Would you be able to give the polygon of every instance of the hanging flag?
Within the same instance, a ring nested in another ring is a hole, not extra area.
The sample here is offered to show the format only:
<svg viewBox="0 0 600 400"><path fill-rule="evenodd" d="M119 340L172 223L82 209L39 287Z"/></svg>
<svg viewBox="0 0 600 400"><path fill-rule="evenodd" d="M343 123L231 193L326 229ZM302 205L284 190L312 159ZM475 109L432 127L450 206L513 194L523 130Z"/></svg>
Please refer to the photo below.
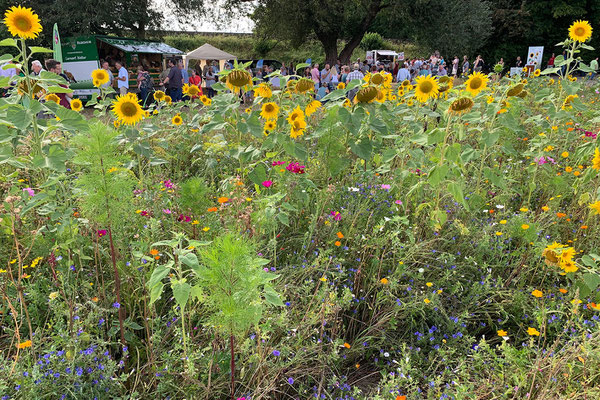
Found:
<svg viewBox="0 0 600 400"><path fill-rule="evenodd" d="M60 38L57 24L55 22L53 29L53 55L54 59L62 63L62 50Z"/></svg>
<svg viewBox="0 0 600 400"><path fill-rule="evenodd" d="M312 60L311 58L307 58L306 62L305 63L310 65L312 64Z"/></svg>
<svg viewBox="0 0 600 400"><path fill-rule="evenodd" d="M257 61L256 68L262 68L264 63L264 61L265 60L261 59Z"/></svg>

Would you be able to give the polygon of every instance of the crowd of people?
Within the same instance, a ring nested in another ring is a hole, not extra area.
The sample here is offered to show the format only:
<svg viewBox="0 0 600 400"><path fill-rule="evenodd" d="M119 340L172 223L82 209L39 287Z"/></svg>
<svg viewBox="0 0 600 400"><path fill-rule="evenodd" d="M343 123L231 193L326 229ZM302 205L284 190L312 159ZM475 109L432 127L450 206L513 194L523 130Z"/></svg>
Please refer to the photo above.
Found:
<svg viewBox="0 0 600 400"><path fill-rule="evenodd" d="M280 87L281 76L293 75L292 79L298 79L300 75L313 81L315 86L315 98L320 99L341 84L346 84L354 80L362 80L367 73L387 72L392 75L394 81L399 83L405 81L413 82L418 76L451 76L456 78L465 77L474 72L491 72L497 64L503 70L510 67L523 68L523 60L518 56L512 65L505 66L504 58L493 64L487 64L480 54L471 62L467 56L463 56L462 61L457 55L448 61L436 51L428 58L414 58L384 63L380 62L374 63L359 59L355 62L347 65L342 64L339 59L334 65L327 63L321 68L318 62L306 67L302 71L298 70L294 64L287 66L283 63L277 70L280 74L273 74L276 68L272 65L263 65L259 68L247 67L247 71L257 82L268 82L275 90ZM213 85L219 80L219 63L208 60L202 68L199 64L192 68L185 68L183 60L169 59L166 68L158 73L158 82L153 78L149 68L142 63L138 65L133 78L123 61L118 60L112 64L107 60L101 60L100 65L109 74L109 81L103 86L114 88L119 95L125 95L134 88L144 106L148 105L153 99L152 95L156 89L162 90L176 102L185 99L183 91L184 85L197 85L202 96L203 88L207 97L214 97ZM65 74L59 61L49 59L43 64L37 60L32 61L30 72L33 77L38 76L45 70L55 73L65 79L64 87L75 81L70 74ZM0 76L9 77L23 74L18 68L1 68ZM73 93L57 93L62 106L69 108ZM595 79L598 71L598 57L591 62L590 66L593 70L589 79ZM550 68L554 67L556 58L553 53L546 65ZM253 92L248 91L243 96L242 100L249 101ZM228 70L233 66L227 61L223 67ZM135 79L135 84L130 86L130 79ZM3 88L5 94L10 86ZM562 65L563 73L566 66Z"/></svg>

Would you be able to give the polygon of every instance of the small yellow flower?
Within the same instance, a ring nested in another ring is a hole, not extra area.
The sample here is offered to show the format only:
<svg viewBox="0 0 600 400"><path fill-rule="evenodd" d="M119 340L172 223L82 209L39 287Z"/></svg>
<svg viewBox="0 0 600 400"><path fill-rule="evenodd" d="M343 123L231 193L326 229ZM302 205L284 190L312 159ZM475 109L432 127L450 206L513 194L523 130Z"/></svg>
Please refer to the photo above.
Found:
<svg viewBox="0 0 600 400"><path fill-rule="evenodd" d="M59 295L59 292L57 291L53 292L52 291L49 295L49 299L52 300L56 299Z"/></svg>
<svg viewBox="0 0 600 400"><path fill-rule="evenodd" d="M388 279L384 278L383 277L380 281L382 284L387 285L389 283Z"/></svg>
<svg viewBox="0 0 600 400"><path fill-rule="evenodd" d="M326 277L322 277L321 276L320 281L325 282L327 281L327 278Z"/></svg>
<svg viewBox="0 0 600 400"><path fill-rule="evenodd" d="M527 333L531 336L540 336L540 332L536 329L532 327L530 327L527 329Z"/></svg>
<svg viewBox="0 0 600 400"><path fill-rule="evenodd" d="M523 212L528 212L529 211L528 208L522 207L524 208L520 208L520 211Z"/></svg>
<svg viewBox="0 0 600 400"><path fill-rule="evenodd" d="M525 230L529 229L530 226L527 224L522 224L521 227L524 231Z"/></svg>
<svg viewBox="0 0 600 400"><path fill-rule="evenodd" d="M541 207L543 211L548 211L551 209L547 206L543 206Z"/></svg>
<svg viewBox="0 0 600 400"><path fill-rule="evenodd" d="M503 337L509 336L508 335L508 333L504 330L498 330L497 332L498 336Z"/></svg>
<svg viewBox="0 0 600 400"><path fill-rule="evenodd" d="M507 224L507 220L501 220L499 223L503 225Z"/></svg>
<svg viewBox="0 0 600 400"><path fill-rule="evenodd" d="M496 234L496 236L502 236L503 234L503 232L498 231L494 234Z"/></svg>
<svg viewBox="0 0 600 400"><path fill-rule="evenodd" d="M531 293L534 297L541 298L543 295L542 291L535 289L537 290L532 291L532 293Z"/></svg>
<svg viewBox="0 0 600 400"><path fill-rule="evenodd" d="M205 232L206 232L210 230L210 227L206 227L205 225L205 227L201 229Z"/></svg>
<svg viewBox="0 0 600 400"><path fill-rule="evenodd" d="M199 221L198 220L194 220L192 223L192 225L198 225L199 223Z"/></svg>
<svg viewBox="0 0 600 400"><path fill-rule="evenodd" d="M431 302L428 298L425 298L424 301L427 305L428 304Z"/></svg>
<svg viewBox="0 0 600 400"><path fill-rule="evenodd" d="M426 285L428 287L432 287L433 285L433 283L431 282L427 282Z"/></svg>
<svg viewBox="0 0 600 400"><path fill-rule="evenodd" d="M567 151L563 151L565 152L561 153L561 155L563 158L567 158L569 157L569 153Z"/></svg>

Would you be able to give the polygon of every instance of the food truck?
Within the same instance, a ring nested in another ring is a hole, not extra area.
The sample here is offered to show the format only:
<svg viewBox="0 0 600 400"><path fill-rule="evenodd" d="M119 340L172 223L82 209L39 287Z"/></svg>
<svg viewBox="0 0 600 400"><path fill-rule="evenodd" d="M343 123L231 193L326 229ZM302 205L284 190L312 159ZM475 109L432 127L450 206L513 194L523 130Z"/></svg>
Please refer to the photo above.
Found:
<svg viewBox="0 0 600 400"><path fill-rule="evenodd" d="M61 46L63 62L62 69L72 82L70 88L74 90L74 97L88 98L99 91L93 85L91 77L91 71L100 68L101 59L108 61L112 72L116 76L115 62L120 61L124 63L130 74L129 83L130 89L135 90L137 86L136 77L136 68L140 63L146 67L157 84L158 76L162 70L166 68L166 59L171 58L182 58L183 52L162 42L100 35L89 36L72 37L63 39Z"/></svg>

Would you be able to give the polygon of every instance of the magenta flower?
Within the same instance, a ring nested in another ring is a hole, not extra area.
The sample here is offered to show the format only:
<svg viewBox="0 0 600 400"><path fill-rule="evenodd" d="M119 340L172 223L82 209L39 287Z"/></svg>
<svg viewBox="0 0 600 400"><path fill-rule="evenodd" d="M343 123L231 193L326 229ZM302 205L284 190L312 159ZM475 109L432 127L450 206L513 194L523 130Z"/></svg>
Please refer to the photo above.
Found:
<svg viewBox="0 0 600 400"><path fill-rule="evenodd" d="M163 182L165 188L169 189L173 189L174 187L174 186L170 179Z"/></svg>
<svg viewBox="0 0 600 400"><path fill-rule="evenodd" d="M98 237L102 237L106 235L107 234L107 230L102 229L97 231Z"/></svg>
<svg viewBox="0 0 600 400"><path fill-rule="evenodd" d="M543 157L535 158L534 159L534 163L535 161L538 165L542 165L548 163L556 164L555 160L554 159L550 157L546 157L542 156Z"/></svg>
<svg viewBox="0 0 600 400"><path fill-rule="evenodd" d="M190 222L191 220L191 218L192 217L181 214L178 217L178 221L181 222Z"/></svg>
<svg viewBox="0 0 600 400"><path fill-rule="evenodd" d="M273 182L270 180L265 180L267 181L263 181L262 184L265 188L268 188L272 186Z"/></svg>
<svg viewBox="0 0 600 400"><path fill-rule="evenodd" d="M23 192L27 192L29 195L29 196L33 197L35 194L34 190L30 188L25 188L24 187Z"/></svg>
<svg viewBox="0 0 600 400"><path fill-rule="evenodd" d="M332 218L336 221L341 221L342 217L341 213L340 213L336 211L332 211L331 210L330 215L334 217Z"/></svg>
<svg viewBox="0 0 600 400"><path fill-rule="evenodd" d="M171 214L173 212L169 209L163 209L163 211L162 209L163 213L167 214Z"/></svg>
<svg viewBox="0 0 600 400"><path fill-rule="evenodd" d="M391 185L387 184L382 184L381 187L381 189L385 190L389 190L391 189Z"/></svg>
<svg viewBox="0 0 600 400"><path fill-rule="evenodd" d="M274 161L273 163L272 161L272 166L277 166L285 164L285 162L283 161Z"/></svg>
<svg viewBox="0 0 600 400"><path fill-rule="evenodd" d="M400 205L402 205L403 204L401 200L397 200L396 199L395 204Z"/></svg>
<svg viewBox="0 0 600 400"><path fill-rule="evenodd" d="M304 170L306 167L296 162L292 162L288 164L289 165L285 168L289 171L293 173L302 174L306 172Z"/></svg>

